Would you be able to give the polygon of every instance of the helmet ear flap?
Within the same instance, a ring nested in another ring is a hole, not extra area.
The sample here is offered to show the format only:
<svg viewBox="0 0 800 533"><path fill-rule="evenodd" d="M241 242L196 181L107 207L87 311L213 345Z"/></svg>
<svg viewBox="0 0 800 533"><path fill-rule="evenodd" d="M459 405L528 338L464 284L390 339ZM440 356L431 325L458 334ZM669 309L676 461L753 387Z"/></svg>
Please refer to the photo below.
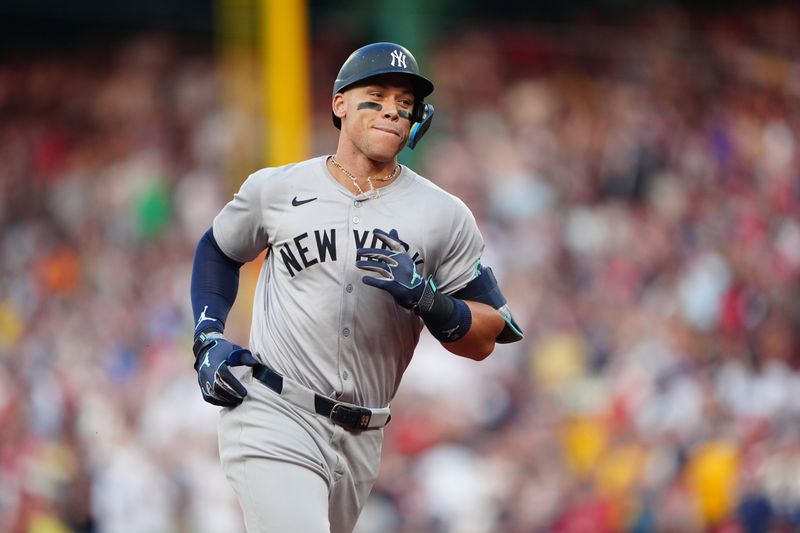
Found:
<svg viewBox="0 0 800 533"><path fill-rule="evenodd" d="M425 109L426 106L423 99L421 99L415 103L411 118L412 118L412 123L420 123L424 119Z"/></svg>
<svg viewBox="0 0 800 533"><path fill-rule="evenodd" d="M407 145L410 149L414 149L415 147L430 127L434 113L434 107L430 104L421 104L420 107L422 111L421 119L413 123L409 135L409 139Z"/></svg>

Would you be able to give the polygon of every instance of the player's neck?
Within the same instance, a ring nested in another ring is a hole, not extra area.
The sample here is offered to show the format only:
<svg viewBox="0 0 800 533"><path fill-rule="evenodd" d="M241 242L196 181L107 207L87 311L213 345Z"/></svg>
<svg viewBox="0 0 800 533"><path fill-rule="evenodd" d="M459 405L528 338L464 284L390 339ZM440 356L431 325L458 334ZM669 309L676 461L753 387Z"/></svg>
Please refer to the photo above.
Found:
<svg viewBox="0 0 800 533"><path fill-rule="evenodd" d="M379 161L368 158L364 154L338 150L334 156L336 161L348 171L360 179L366 179L367 176L378 177L383 177L391 174L397 168L397 161L395 157L388 161Z"/></svg>
<svg viewBox="0 0 800 533"><path fill-rule="evenodd" d="M336 155L328 159L328 168L334 178L354 194L359 195L365 194L369 196L369 191L379 189L388 185L400 174L400 168L395 159L388 162L382 162L371 160L362 155L358 157L348 156L347 152L337 151Z"/></svg>

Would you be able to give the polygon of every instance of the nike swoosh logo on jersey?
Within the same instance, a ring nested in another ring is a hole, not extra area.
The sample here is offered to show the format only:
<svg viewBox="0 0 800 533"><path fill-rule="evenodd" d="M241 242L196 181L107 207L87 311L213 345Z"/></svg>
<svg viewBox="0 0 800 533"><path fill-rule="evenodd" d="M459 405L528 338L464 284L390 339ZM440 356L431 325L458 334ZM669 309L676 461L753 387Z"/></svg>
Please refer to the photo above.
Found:
<svg viewBox="0 0 800 533"><path fill-rule="evenodd" d="M292 201L292 205L296 207L313 201L317 199L317 197L312 198L303 200L298 200L296 196L295 196Z"/></svg>

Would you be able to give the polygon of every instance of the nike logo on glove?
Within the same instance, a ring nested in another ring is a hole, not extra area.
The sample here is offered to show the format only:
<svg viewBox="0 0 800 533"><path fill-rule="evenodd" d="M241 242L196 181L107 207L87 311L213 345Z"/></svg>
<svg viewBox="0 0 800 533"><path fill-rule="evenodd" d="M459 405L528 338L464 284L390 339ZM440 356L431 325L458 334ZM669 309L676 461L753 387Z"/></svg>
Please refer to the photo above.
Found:
<svg viewBox="0 0 800 533"><path fill-rule="evenodd" d="M292 201L292 205L296 207L313 201L317 199L317 197L312 198L303 200L298 200L296 196L295 196Z"/></svg>

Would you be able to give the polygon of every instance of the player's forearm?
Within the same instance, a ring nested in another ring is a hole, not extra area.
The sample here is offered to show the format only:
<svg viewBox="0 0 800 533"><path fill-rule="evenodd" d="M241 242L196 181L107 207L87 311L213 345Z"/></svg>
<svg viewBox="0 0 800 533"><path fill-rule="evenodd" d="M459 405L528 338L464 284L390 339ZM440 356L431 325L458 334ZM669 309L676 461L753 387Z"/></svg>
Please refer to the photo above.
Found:
<svg viewBox="0 0 800 533"><path fill-rule="evenodd" d="M505 326L505 322L499 313L490 306L479 302L465 301L472 315L472 324L466 335L457 341L441 343L447 350L457 355L478 361L483 360L491 354L495 346L495 340Z"/></svg>
<svg viewBox="0 0 800 533"><path fill-rule="evenodd" d="M227 257L221 250L214 239L213 233L210 228L200 240L196 249L190 287L192 304L194 315L196 334L209 326L222 331L228 314L237 296L239 279L239 270L242 264Z"/></svg>

